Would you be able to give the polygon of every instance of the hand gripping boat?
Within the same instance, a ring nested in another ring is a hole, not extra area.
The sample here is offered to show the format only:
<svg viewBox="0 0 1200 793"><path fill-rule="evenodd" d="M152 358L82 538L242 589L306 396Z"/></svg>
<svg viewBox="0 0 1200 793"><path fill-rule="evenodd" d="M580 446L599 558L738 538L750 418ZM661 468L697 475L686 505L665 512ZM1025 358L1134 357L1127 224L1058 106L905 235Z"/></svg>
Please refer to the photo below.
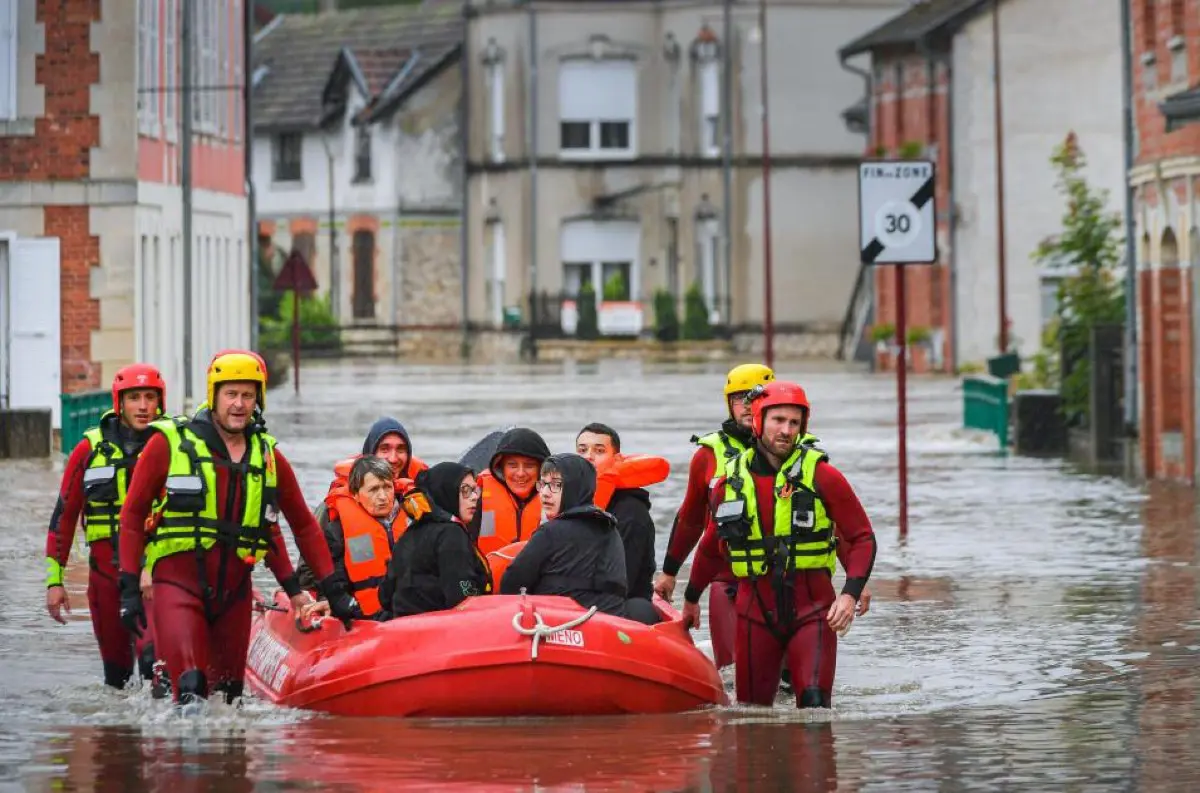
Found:
<svg viewBox="0 0 1200 793"><path fill-rule="evenodd" d="M246 680L252 690L275 704L348 716L422 717L490 717L585 715L679 712L728 702L718 672L709 659L694 646L676 611L662 600L655 603L667 621L651 626L584 609L568 598L555 596L493 595L469 598L454 609L381 622L355 621L348 633L339 621L327 618L314 627L301 626L282 592L269 604L256 593L257 612L251 631Z"/></svg>

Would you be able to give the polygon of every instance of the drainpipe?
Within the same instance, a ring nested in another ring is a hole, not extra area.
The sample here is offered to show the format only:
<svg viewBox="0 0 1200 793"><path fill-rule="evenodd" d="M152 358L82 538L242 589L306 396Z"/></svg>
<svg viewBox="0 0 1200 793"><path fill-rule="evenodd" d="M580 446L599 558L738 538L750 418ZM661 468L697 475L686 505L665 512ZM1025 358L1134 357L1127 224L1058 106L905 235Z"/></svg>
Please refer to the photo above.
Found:
<svg viewBox="0 0 1200 793"><path fill-rule="evenodd" d="M851 327L855 322L859 292L865 279L867 289L873 290L873 279L865 278L866 274L874 269L869 265L860 263L855 286L852 292L845 319L843 323L842 337L839 341L839 357L844 359L848 353L853 359L855 350L845 350L846 328ZM861 78L864 83L864 93L866 98L867 110L866 129L865 133L868 148L872 143L872 136L874 104L873 97L873 80L871 72L851 64L843 57L839 57L839 63L842 69Z"/></svg>
<svg viewBox="0 0 1200 793"><path fill-rule="evenodd" d="M537 316L538 232L538 166L539 138L538 134L539 110L537 32L536 12L532 0L527 0L528 44L528 86L527 153L530 184L529 225L529 239L527 245L527 254L529 258L529 298L530 308L528 342L530 360L537 361L536 331L537 327Z"/></svg>
<svg viewBox="0 0 1200 793"><path fill-rule="evenodd" d="M192 305L193 299L192 276L193 266L192 189L193 75L192 64L195 3L185 2L182 9L180 30L181 38L181 106L182 120L181 141L182 242L183 342L183 371L184 379L183 412L190 414L193 403L193 370Z"/></svg>
<svg viewBox="0 0 1200 793"><path fill-rule="evenodd" d="M957 238L958 221L955 182L955 128L953 94L954 87L953 50L944 59L947 71L946 104L946 160L948 172L948 231L950 251L949 260L949 294L947 323L951 355L950 359L951 371L956 371L959 363L958 330L957 326L958 274Z"/></svg>
<svg viewBox="0 0 1200 793"><path fill-rule="evenodd" d="M1134 204L1134 192L1129 176L1136 162L1135 139L1131 15L1129 3L1121 0L1123 80L1123 108L1125 184L1124 218L1126 231L1125 248L1126 267L1125 280L1126 312L1125 325L1124 418L1127 436L1132 438L1137 436L1139 424L1139 386L1137 310L1137 273Z"/></svg>
<svg viewBox="0 0 1200 793"><path fill-rule="evenodd" d="M253 165L253 48L254 2L244 2L243 7L243 75L244 129L243 133L245 184L247 207L250 305L249 318L250 323L249 336L251 349L258 350L259 340L258 240L256 216L256 197L252 173Z"/></svg>
<svg viewBox="0 0 1200 793"><path fill-rule="evenodd" d="M994 90L993 102L994 112L995 166L997 215L997 282L999 321L998 338L999 356L1009 353L1009 343L1007 305L1006 238L1003 117L1001 54L999 19L1000 0L992 0L992 59Z"/></svg>
<svg viewBox="0 0 1200 793"><path fill-rule="evenodd" d="M464 2L462 13L462 39L460 59L460 79L461 89L458 112L460 171L460 260L462 332L460 354L463 359L469 358L469 302L470 244L469 157L470 81L471 71L469 67L469 35L470 5Z"/></svg>
<svg viewBox="0 0 1200 793"><path fill-rule="evenodd" d="M732 316L733 220L732 154L733 148L732 78L734 43L732 16L732 0L723 0L723 50L721 82L721 100L723 132L722 153L722 188L723 196L722 229L723 243L725 309L724 318L725 326L731 337L734 325ZM674 266L678 267L678 255L676 246Z"/></svg>

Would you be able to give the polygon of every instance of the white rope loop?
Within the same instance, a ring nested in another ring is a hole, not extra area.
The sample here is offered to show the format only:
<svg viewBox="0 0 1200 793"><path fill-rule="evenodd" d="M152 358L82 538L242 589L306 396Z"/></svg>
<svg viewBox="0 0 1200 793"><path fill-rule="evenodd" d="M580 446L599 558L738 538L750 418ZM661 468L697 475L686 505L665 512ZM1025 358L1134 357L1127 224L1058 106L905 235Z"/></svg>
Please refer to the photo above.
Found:
<svg viewBox="0 0 1200 793"><path fill-rule="evenodd" d="M532 628L526 628L521 625L522 611L515 612L512 622L513 629L521 635L533 637L531 652L531 660L536 660L538 656L538 648L540 640L545 637L580 626L597 613L597 607L593 606L580 616L556 626L548 626L538 612L533 613L535 624Z"/></svg>

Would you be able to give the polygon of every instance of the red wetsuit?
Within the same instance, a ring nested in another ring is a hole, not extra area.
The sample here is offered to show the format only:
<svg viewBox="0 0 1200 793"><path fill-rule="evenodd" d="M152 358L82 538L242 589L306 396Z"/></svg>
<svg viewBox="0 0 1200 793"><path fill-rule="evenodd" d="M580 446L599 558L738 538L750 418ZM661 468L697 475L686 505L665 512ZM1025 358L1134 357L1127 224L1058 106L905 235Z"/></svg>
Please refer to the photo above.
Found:
<svg viewBox="0 0 1200 793"><path fill-rule="evenodd" d="M701 445L695 452L690 462L687 488L672 529L662 567L664 573L674 577L700 540L710 516L710 486L717 472L716 458L712 449ZM719 668L733 663L736 616L733 606L737 580L725 569L716 575L717 584L710 590L707 610L715 663Z"/></svg>
<svg viewBox="0 0 1200 793"><path fill-rule="evenodd" d="M177 701L181 696L180 678L189 675L184 693L206 696L210 684L230 698L241 693L251 623L251 566L238 558L234 549L219 543L207 552L188 551L159 558L153 569L153 601L158 620L157 651L166 663ZM136 468L120 518L122 535L120 554L122 573L138 573L147 537L143 527L154 500L163 492L171 453L166 437L157 432L147 443ZM332 561L322 533L308 508L294 472L282 453L275 449L278 505L293 531L300 552L319 581L332 573ZM245 491L245 475L230 476L229 466L219 464L215 466L217 508L224 519L239 523ZM272 547L265 560L280 583L294 575L278 525L272 526ZM223 442L205 437L214 458L228 461L228 454ZM201 559L204 567L204 582L200 581Z"/></svg>
<svg viewBox="0 0 1200 793"><path fill-rule="evenodd" d="M737 633L735 652L737 698L742 703L772 705L778 687L782 661L786 656L799 707L830 707L836 663L837 636L828 626L826 615L836 598L830 574L825 570L803 570L787 574L792 596L791 608L779 609L776 600L777 575L769 574L755 580L739 579L736 599ZM815 470L815 488L836 528L839 558L847 573L842 593L859 598L873 568L877 543L869 520L851 485L833 465L822 461ZM710 518L699 546L684 599L697 603L703 589L728 567L714 521ZM774 536L775 472L761 453L755 455L751 468L763 537ZM723 497L724 478L714 488L714 504Z"/></svg>
<svg viewBox="0 0 1200 793"><path fill-rule="evenodd" d="M116 688L123 688L132 675L136 659L142 677L149 679L152 675L154 656L152 607L146 607L147 626L140 638L136 640L120 621L116 550L111 539L95 541L89 547L89 570L87 594L91 622L102 660L105 683ZM50 522L45 551L45 556L56 560L63 569L67 565L75 535L86 500L83 479L92 451L91 442L85 437L73 449L66 464L55 509Z"/></svg>

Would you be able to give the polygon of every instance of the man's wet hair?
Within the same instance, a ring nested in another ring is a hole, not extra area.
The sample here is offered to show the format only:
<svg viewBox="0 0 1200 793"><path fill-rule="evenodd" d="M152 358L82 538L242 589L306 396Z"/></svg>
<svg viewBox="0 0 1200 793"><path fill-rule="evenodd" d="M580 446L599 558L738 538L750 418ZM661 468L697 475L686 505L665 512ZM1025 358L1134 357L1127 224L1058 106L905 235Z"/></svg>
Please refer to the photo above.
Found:
<svg viewBox="0 0 1200 793"><path fill-rule="evenodd" d="M621 444L619 435L614 429L605 424L597 422L592 422L583 427L577 435L577 440L583 433L588 432L601 435L605 435L609 437L615 453L619 453L621 449Z"/></svg>
<svg viewBox="0 0 1200 793"><path fill-rule="evenodd" d="M372 474L387 482L392 480L393 474L390 464L382 458L371 456L362 456L355 461L348 476L348 483L351 493L357 494L364 485L367 475Z"/></svg>

